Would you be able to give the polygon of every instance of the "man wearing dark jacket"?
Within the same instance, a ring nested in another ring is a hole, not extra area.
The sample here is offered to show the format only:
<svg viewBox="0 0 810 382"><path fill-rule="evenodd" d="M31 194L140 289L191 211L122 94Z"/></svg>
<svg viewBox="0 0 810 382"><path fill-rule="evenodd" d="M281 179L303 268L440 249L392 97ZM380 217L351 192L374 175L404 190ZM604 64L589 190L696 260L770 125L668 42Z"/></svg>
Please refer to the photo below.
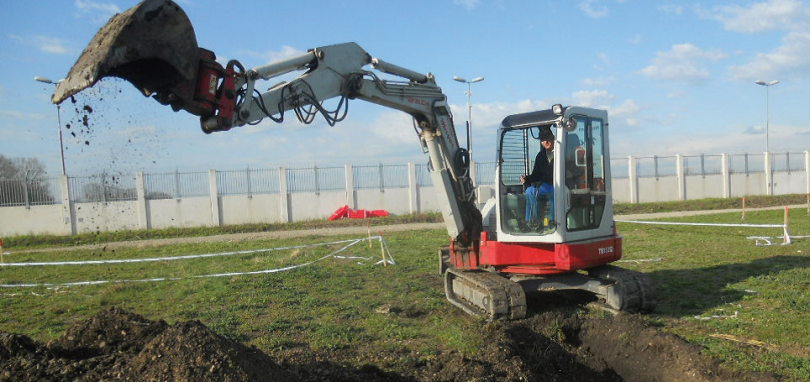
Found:
<svg viewBox="0 0 810 382"><path fill-rule="evenodd" d="M537 195L547 195L549 199L549 220L554 220L553 197L553 184L554 134L549 130L544 130L541 134L540 139L542 148L536 156L533 168L532 173L521 177L521 182L528 186L525 192L527 200L526 213L526 222L534 222L538 221L538 214Z"/></svg>

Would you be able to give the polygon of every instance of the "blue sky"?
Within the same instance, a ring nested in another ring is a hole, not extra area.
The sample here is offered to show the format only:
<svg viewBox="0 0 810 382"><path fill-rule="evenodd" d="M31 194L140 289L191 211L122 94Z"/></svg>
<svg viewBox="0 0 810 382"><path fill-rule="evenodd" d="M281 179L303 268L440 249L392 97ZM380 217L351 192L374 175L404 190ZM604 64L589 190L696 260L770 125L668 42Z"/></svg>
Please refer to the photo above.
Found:
<svg viewBox="0 0 810 382"><path fill-rule="evenodd" d="M353 0L287 2L178 0L193 23L200 46L215 51L220 60L237 59L247 67L257 66L320 46L355 41L373 56L418 72L434 74L452 106L456 127L462 130L467 118L467 85L453 81L453 76L486 78L472 87L474 156L477 161L493 161L496 126L508 114L548 108L555 103L603 108L610 112L612 157L629 156L759 153L765 151L766 88L755 84L756 79L781 81L769 90L770 109L769 130L771 152L802 152L810 149L810 2L794 0L746 1L693 1L587 0L580 1L500 0L367 1ZM350 104L348 119L332 128L321 119L310 125L300 125L291 114L282 125L266 120L260 124L209 135L201 133L196 116L174 112L143 96L127 83L107 80L81 95L94 107L88 129L81 126L75 104L64 103L61 111L64 139L67 173L84 176L97 172L148 172L319 165L426 163L407 115L356 100ZM0 19L0 153L8 157L37 157L52 176L60 173L56 107L48 102L54 86L33 81L34 76L62 80L92 36L114 14L135 5L136 1L112 0L41 1L31 2L4 0Z"/></svg>

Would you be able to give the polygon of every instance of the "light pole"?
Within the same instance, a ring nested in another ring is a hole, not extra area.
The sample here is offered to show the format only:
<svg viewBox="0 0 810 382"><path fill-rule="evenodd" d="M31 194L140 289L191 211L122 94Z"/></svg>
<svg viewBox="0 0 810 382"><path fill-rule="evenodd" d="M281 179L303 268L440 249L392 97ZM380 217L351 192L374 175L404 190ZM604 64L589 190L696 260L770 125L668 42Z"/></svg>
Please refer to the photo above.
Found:
<svg viewBox="0 0 810 382"><path fill-rule="evenodd" d="M57 104L57 113L58 133L60 148L61 167L62 175L66 175L66 170L64 152L63 140L61 122L60 110L60 106L61 105ZM37 76L33 79L40 82L54 85L54 86L58 85L62 81L55 82L49 79Z"/></svg>
<svg viewBox="0 0 810 382"><path fill-rule="evenodd" d="M777 84L781 81L775 80L768 82L761 80L757 80L755 83L759 85L765 86L766 90L766 153L770 153L769 146L769 87Z"/></svg>
<svg viewBox="0 0 810 382"><path fill-rule="evenodd" d="M471 100L471 94L472 96L471 88L471 84L474 83L479 82L484 80L484 77L478 77L468 82L466 79L456 76L452 79L459 82L466 83L468 86L468 91L465 93L468 97L468 111L467 132L468 150L471 161L472 159L473 148L472 145L472 135L471 112L471 107L472 109Z"/></svg>

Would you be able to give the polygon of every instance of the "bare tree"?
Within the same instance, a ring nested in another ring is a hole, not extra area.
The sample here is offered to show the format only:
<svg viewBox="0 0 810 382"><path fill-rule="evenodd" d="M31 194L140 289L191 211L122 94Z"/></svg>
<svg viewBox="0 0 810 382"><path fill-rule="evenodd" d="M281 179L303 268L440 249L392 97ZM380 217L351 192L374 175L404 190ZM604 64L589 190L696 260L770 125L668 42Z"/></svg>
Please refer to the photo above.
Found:
<svg viewBox="0 0 810 382"><path fill-rule="evenodd" d="M41 204L50 204L54 202L55 198L51 194L46 182L47 172L41 162L36 158L8 158L0 154L0 205L20 205Z"/></svg>

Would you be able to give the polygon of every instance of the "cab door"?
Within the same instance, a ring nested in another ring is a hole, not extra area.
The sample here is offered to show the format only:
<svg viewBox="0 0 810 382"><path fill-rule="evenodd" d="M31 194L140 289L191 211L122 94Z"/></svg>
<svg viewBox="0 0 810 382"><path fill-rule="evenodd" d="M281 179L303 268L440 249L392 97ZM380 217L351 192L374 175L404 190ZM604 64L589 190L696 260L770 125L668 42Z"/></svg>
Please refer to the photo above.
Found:
<svg viewBox="0 0 810 382"><path fill-rule="evenodd" d="M610 186L608 136L607 127L607 113L600 110L570 107L567 111L567 117L571 122L564 131L561 147L560 171L555 174L559 185L558 196L564 203L563 207L564 241L594 238L613 234L613 213Z"/></svg>

